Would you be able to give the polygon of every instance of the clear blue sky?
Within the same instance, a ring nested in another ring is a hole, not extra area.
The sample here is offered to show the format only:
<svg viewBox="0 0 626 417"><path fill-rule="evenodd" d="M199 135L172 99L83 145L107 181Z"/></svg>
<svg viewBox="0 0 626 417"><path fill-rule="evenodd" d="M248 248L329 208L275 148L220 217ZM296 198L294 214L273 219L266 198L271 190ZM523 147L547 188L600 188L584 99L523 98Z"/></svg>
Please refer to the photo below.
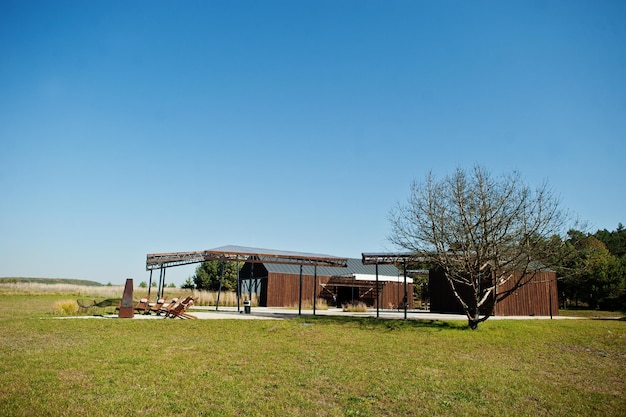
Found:
<svg viewBox="0 0 626 417"><path fill-rule="evenodd" d="M590 223L592 231L626 223L626 1L291 1L0 1L0 276L68 277L123 284L126 277L147 281L146 253L208 249L229 244L357 257L363 252L389 250L389 210L408 197L410 184L431 170L442 177L457 168L482 164L494 174L520 170L531 185L547 180L562 198L562 205ZM193 271L193 267L168 269L168 279L180 285Z"/></svg>

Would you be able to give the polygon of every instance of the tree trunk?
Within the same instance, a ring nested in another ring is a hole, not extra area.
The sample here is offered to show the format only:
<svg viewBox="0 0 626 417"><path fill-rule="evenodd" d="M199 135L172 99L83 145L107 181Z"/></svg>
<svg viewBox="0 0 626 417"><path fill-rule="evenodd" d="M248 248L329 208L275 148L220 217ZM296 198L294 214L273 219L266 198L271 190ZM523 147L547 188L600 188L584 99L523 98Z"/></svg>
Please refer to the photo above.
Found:
<svg viewBox="0 0 626 417"><path fill-rule="evenodd" d="M479 309L477 305L469 308L467 312L468 318L468 327L473 330L476 330L480 321L479 318ZM474 302L475 304L475 300L471 300Z"/></svg>
<svg viewBox="0 0 626 417"><path fill-rule="evenodd" d="M478 328L478 324L479 322L477 319L473 318L469 318L468 321L468 326L471 330L475 330Z"/></svg>
<svg viewBox="0 0 626 417"><path fill-rule="evenodd" d="M469 302L467 306L467 324L471 330L476 330L478 327L478 323L480 323L480 307L478 306L479 292L475 286L473 293L473 297Z"/></svg>

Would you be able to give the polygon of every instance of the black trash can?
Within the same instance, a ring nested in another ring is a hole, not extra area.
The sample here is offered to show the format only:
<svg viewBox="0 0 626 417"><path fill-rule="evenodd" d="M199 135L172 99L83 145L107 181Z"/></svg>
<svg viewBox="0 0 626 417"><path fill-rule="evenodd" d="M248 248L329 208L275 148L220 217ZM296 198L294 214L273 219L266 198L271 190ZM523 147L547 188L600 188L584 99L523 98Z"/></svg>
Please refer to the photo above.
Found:
<svg viewBox="0 0 626 417"><path fill-rule="evenodd" d="M250 300L246 300L243 302L244 308L244 313L247 314L251 314L251 302Z"/></svg>

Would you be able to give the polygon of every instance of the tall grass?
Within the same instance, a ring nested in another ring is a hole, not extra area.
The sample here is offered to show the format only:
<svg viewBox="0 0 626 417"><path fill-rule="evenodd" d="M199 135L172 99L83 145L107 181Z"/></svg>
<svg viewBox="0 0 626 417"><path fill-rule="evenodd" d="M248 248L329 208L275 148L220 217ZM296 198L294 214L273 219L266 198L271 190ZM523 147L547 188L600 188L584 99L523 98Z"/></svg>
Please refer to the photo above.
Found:
<svg viewBox="0 0 626 417"><path fill-rule="evenodd" d="M67 284L50 284L27 282L10 283L0 283L0 292L3 296L24 295L56 295L75 296L83 301L122 298L125 286L94 286ZM218 291L192 290L173 288L164 288L166 299L178 298L190 295L194 298L194 304L200 306L213 306L217 304L218 296ZM237 306L237 297L235 292L229 291L223 291L219 296L219 306ZM147 296L150 289L150 301L156 301L156 288L133 287L134 300ZM258 306L258 295L252 294L252 306ZM241 303L248 298L248 294L244 294L241 299Z"/></svg>
<svg viewBox="0 0 626 417"><path fill-rule="evenodd" d="M302 306L302 309L311 310L313 309L313 300L309 299L305 299L300 303L294 303L287 308L292 309L298 309ZM316 310L328 310L329 307L325 299L318 298L315 304Z"/></svg>
<svg viewBox="0 0 626 417"><path fill-rule="evenodd" d="M361 302L357 302L355 303L347 303L342 305L342 310L345 312L367 312L367 306L365 303Z"/></svg>
<svg viewBox="0 0 626 417"><path fill-rule="evenodd" d="M94 286L67 284L49 284L30 282L18 282L16 283L0 283L0 293L4 295L15 295L66 294L82 297L111 298L121 298L124 290L124 286ZM147 291L147 289L136 288L135 291Z"/></svg>
<svg viewBox="0 0 626 417"><path fill-rule="evenodd" d="M213 306L217 305L218 297L218 291L192 290L191 292L195 305L204 306ZM237 296L236 292L229 291L219 293L219 305L233 307L237 306ZM258 298L256 294L252 294L251 306L258 306ZM240 303L249 298L247 294L241 298Z"/></svg>
<svg viewBox="0 0 626 417"><path fill-rule="evenodd" d="M76 314L79 310L79 306L76 300L59 300L53 304L53 310L54 314L65 315L65 316L72 315Z"/></svg>

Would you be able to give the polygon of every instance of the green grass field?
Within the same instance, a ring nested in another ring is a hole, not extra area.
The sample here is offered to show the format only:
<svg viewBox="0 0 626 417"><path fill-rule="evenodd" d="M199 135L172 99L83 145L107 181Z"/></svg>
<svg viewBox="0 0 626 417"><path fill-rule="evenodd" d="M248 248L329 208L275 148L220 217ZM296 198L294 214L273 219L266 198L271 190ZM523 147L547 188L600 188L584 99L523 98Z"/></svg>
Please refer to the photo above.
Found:
<svg viewBox="0 0 626 417"><path fill-rule="evenodd" d="M61 318L53 313L53 304L67 295L3 295L0 291L0 376L0 416L157 416L178 414L192 416L622 416L626 415L626 320L568 320L488 321L472 332L461 322L411 322L335 317L307 317L283 321L237 320L144 320Z"/></svg>

